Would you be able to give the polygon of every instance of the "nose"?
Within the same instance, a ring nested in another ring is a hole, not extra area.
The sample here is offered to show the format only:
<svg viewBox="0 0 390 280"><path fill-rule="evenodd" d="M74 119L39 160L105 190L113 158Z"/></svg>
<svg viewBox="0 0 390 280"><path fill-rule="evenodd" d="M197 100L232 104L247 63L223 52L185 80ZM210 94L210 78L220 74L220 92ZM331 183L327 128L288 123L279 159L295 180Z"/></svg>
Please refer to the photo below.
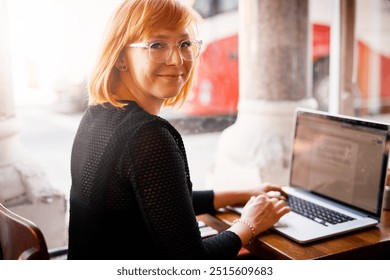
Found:
<svg viewBox="0 0 390 280"><path fill-rule="evenodd" d="M169 56L167 59L166 64L169 65L179 66L183 64L183 59L181 55L180 50L178 47L173 47Z"/></svg>

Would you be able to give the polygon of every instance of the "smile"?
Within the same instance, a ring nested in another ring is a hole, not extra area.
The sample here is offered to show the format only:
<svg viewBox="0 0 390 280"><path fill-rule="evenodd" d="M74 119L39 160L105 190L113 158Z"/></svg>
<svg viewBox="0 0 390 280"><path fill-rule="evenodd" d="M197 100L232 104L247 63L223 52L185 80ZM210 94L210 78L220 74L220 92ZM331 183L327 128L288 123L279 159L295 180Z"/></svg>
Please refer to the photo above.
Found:
<svg viewBox="0 0 390 280"><path fill-rule="evenodd" d="M159 75L157 76L168 80L178 80L182 78L182 75L178 74L171 75L167 74L168 75Z"/></svg>

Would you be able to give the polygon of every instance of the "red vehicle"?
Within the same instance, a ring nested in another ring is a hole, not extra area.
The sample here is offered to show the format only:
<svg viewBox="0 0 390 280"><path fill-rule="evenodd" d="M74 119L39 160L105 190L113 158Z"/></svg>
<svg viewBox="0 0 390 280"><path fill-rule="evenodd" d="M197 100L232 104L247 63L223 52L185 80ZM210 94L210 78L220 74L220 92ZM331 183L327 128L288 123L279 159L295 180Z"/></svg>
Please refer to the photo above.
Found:
<svg viewBox="0 0 390 280"><path fill-rule="evenodd" d="M192 92L181 109L182 114L190 116L216 116L236 114L237 109L239 85L238 72L238 0L195 0L193 6L205 18L200 30L205 43L201 57L198 78ZM358 55L358 79L357 84L360 89L356 100L360 101L359 108L361 112L369 112L386 111L387 104L386 100L390 100L390 57L381 51L377 52L361 38L359 38L357 51ZM329 24L312 23L313 96L318 101L319 109L324 110L328 108L330 34ZM376 67L381 68L376 72L380 73L379 86L381 92L375 95L372 91L372 76L371 72L373 65L372 61L374 56L380 56L380 61Z"/></svg>

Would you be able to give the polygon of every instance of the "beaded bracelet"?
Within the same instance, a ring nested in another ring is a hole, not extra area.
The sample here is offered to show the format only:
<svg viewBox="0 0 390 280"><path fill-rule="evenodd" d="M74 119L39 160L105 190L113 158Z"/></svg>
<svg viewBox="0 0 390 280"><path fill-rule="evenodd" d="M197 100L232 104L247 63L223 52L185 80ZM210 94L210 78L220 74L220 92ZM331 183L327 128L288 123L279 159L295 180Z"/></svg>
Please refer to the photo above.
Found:
<svg viewBox="0 0 390 280"><path fill-rule="evenodd" d="M252 234L252 238L247 242L247 246L249 244L251 244L251 240L252 240L257 236L256 231L254 226L245 220L238 218L240 219L236 219L233 223L233 224L237 223L241 223L248 227L250 230Z"/></svg>

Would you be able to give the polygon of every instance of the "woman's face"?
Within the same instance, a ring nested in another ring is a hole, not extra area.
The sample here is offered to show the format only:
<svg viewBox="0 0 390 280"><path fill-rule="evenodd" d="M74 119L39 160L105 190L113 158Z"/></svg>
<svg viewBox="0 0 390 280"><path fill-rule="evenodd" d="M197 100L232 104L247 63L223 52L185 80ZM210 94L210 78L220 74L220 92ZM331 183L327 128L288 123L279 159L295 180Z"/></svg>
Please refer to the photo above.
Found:
<svg viewBox="0 0 390 280"><path fill-rule="evenodd" d="M190 73L193 66L193 61L183 60L180 54L180 50L176 47L177 43L190 38L186 30L177 31L167 30L163 30L144 40L146 42L165 41L173 48L165 62L158 62L154 61L150 58L148 49L140 47L132 47L126 48L123 58L129 70L122 73L122 77L128 75L127 77L132 77L135 84L129 84L129 79L127 84L134 96L142 103L146 102L161 106L165 99L177 96L188 79Z"/></svg>

